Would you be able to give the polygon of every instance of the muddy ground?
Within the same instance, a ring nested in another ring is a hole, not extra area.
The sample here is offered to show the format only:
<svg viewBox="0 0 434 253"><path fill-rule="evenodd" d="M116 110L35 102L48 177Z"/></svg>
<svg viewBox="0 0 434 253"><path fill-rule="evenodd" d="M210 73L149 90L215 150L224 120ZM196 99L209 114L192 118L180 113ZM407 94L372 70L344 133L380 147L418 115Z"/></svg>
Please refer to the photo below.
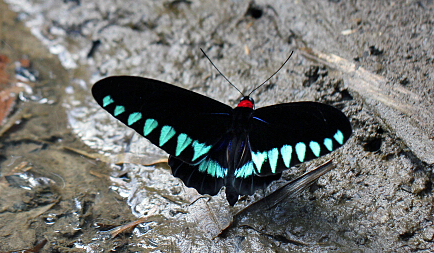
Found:
<svg viewBox="0 0 434 253"><path fill-rule="evenodd" d="M1 26L0 37L1 116L4 111L8 114L0 123L0 251L5 252L32 248L39 243L42 252L102 252L112 250L116 252L287 252L381 252L434 251L433 199L434 127L433 86L434 48L434 1L325 1L58 1L6 0L0 3ZM274 72L293 50L295 54L281 71L253 95L258 107L292 101L318 101L338 107L350 118L354 133L346 145L330 155L287 170L281 182L293 178L331 158L337 166L299 196L287 199L271 210L261 210L247 214L237 226L220 233L229 224L233 214L265 193L244 197L233 208L228 205L223 194L204 198L172 176L163 159L168 157L142 138L114 120L93 101L90 90L93 83L103 77L118 74L139 75L172 83L235 106L240 96L211 66L198 49L203 48L218 67L242 91L250 91ZM128 223L144 216L145 221L133 230L111 237L109 227Z"/></svg>

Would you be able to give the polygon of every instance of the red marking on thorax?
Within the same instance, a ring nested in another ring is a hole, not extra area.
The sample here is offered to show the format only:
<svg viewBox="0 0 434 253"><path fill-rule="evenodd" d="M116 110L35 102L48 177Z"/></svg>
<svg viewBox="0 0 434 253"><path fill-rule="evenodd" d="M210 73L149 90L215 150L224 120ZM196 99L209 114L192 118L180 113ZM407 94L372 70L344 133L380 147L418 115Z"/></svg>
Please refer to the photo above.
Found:
<svg viewBox="0 0 434 253"><path fill-rule="evenodd" d="M253 105L252 102L247 99L240 101L238 105L236 106L239 107L245 107L253 109Z"/></svg>

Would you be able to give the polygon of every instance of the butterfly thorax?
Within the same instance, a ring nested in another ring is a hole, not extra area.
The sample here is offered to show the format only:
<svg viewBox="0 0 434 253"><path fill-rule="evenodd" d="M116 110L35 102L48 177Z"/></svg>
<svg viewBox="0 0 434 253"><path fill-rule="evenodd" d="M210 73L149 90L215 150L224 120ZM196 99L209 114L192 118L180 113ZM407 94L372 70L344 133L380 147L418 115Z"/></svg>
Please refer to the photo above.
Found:
<svg viewBox="0 0 434 253"><path fill-rule="evenodd" d="M251 129L251 121L252 115L254 110L252 108L244 107L237 107L233 109L232 117L231 126L228 131L231 132L238 134L242 134L244 132L249 132Z"/></svg>

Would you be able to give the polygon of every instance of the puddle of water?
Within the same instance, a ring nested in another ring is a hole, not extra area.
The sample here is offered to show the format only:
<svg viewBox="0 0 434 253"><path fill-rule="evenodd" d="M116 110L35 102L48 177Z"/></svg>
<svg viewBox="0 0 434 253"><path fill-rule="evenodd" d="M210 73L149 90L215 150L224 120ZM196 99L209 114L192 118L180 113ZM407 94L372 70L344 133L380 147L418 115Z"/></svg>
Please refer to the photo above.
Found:
<svg viewBox="0 0 434 253"><path fill-rule="evenodd" d="M115 160L118 153L145 154L156 160L167 155L127 128L119 124L98 106L89 95L90 85L84 80L71 77L61 66L69 68L78 67L61 58L53 58L51 54L56 46L53 41L48 42L37 36L49 48L48 52L22 25L3 25L2 30L9 35L2 38L4 42L2 52L7 48L11 49L8 56L12 59L20 55L28 55L32 68L17 68L15 79L23 82L26 71L28 85L19 95L19 102L9 119L17 118L15 126L9 129L0 137L2 154L0 183L2 187L0 217L7 225L0 227L3 250L21 250L30 247L42 237L48 238L51 249L62 250L70 244L62 240L75 241L73 248L95 251L116 247L118 240L107 240L106 236L101 236L93 224L97 221L110 224L121 224L134 219L131 212L137 217L145 215L153 208L167 220L162 222L145 223L134 230L135 237L129 244L140 248L157 249L177 248L189 240L188 247L198 244L208 245L210 239L218 233L230 217L225 199L221 196L209 201L199 200L192 206L187 205L200 196L195 191L184 187L180 181L172 176L168 168L126 164L122 166L109 166L90 157L69 151L68 147L92 153L99 152ZM33 21L28 24L33 35L37 35L39 22ZM10 20L16 20L14 14L1 11ZM26 226L28 219L32 221L33 227ZM29 75L30 71L36 71L39 75ZM38 8L31 11L37 16ZM189 236L184 235L187 231L191 231ZM208 211L204 213L204 207L208 207ZM62 50L54 52L62 54Z"/></svg>

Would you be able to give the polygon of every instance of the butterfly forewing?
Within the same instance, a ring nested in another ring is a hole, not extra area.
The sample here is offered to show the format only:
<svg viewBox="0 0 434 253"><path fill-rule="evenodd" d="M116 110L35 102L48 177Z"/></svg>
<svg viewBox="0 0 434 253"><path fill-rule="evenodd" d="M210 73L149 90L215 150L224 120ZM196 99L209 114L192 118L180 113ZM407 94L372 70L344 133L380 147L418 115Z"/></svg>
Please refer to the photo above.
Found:
<svg viewBox="0 0 434 253"><path fill-rule="evenodd" d="M232 108L220 102L190 91L160 81L138 77L124 76L113 76L99 81L92 87L92 92L95 99L103 108L123 123L137 132L168 153L189 164L198 164L208 153L214 144L219 141L229 127L231 118Z"/></svg>
<svg viewBox="0 0 434 253"><path fill-rule="evenodd" d="M331 106L314 102L297 102L270 106L258 109L254 111L251 119L252 124L249 138L252 156L252 162L255 168L255 171L258 176L265 176L277 173L290 168L294 165L313 159L331 152L341 146L347 141L351 134L351 126L347 117L339 110Z"/></svg>

